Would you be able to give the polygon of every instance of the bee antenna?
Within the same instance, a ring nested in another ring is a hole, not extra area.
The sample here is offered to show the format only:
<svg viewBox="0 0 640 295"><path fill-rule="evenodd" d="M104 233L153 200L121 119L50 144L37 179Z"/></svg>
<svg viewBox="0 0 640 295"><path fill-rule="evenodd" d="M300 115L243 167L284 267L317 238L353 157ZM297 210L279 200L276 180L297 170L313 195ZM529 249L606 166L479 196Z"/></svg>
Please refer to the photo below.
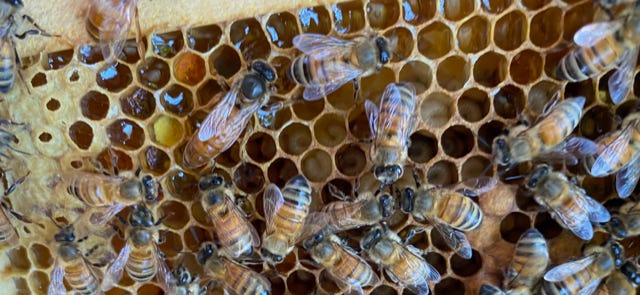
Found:
<svg viewBox="0 0 640 295"><path fill-rule="evenodd" d="M520 174L522 175L517 175L511 176L504 178L504 180L509 181L517 180L520 179L525 178L525 175Z"/></svg>

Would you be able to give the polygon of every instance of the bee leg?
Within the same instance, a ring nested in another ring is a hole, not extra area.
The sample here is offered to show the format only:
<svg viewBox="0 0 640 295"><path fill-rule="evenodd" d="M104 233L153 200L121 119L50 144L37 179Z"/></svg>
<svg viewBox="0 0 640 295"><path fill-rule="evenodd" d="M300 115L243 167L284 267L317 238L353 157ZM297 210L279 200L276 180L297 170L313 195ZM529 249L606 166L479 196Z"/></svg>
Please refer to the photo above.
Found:
<svg viewBox="0 0 640 295"><path fill-rule="evenodd" d="M420 188L421 187L420 178L418 174L418 169L420 168L413 167L412 170L412 174L416 188Z"/></svg>
<svg viewBox="0 0 640 295"><path fill-rule="evenodd" d="M48 37L60 37L60 35L54 34L49 33L40 27L30 15L25 14L23 15L22 16L23 20L25 20L30 23L36 28L38 33L37 34Z"/></svg>
<svg viewBox="0 0 640 295"><path fill-rule="evenodd" d="M354 101L357 101L357 98L359 90L360 86L359 88L359 81L358 83L357 79L355 79L353 80L354 84Z"/></svg>
<svg viewBox="0 0 640 295"><path fill-rule="evenodd" d="M159 235L157 243L159 244L163 244L166 240L167 235L167 231L166 231L162 230L164 231L159 231Z"/></svg>
<svg viewBox="0 0 640 295"><path fill-rule="evenodd" d="M327 188L330 194L337 199L341 201L345 201L349 199L349 197L347 196L339 189L334 185L330 183L329 183Z"/></svg>
<svg viewBox="0 0 640 295"><path fill-rule="evenodd" d="M124 233L120 227L112 223L108 223L110 224L112 228L121 239L124 239L125 237ZM116 215L116 216L119 220L122 219L121 217Z"/></svg>
<svg viewBox="0 0 640 295"><path fill-rule="evenodd" d="M402 243L406 245L409 244L411 239L417 234L421 233L425 231L423 227L412 227L407 233L403 239L402 238Z"/></svg>
<svg viewBox="0 0 640 295"><path fill-rule="evenodd" d="M109 147L107 151L108 154L111 160L112 170L113 168L113 174L114 176L118 176L119 174L119 169L117 164L118 160L118 156L115 153L111 147Z"/></svg>
<svg viewBox="0 0 640 295"><path fill-rule="evenodd" d="M24 78L23 74L22 73L22 64L19 56L17 52L17 48L13 39L14 38L8 38L12 45L14 58L15 61L17 66L16 71L21 82L27 91L27 92L30 96L31 93L28 84ZM15 36L21 39L24 39L24 37L20 38L21 37L17 35Z"/></svg>

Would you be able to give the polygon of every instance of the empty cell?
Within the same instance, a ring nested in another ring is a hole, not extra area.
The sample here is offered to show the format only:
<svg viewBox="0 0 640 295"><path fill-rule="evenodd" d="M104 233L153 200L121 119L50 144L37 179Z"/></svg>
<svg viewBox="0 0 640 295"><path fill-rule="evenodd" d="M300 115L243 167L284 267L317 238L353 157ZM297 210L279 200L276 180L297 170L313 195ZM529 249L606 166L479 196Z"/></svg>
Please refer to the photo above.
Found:
<svg viewBox="0 0 640 295"><path fill-rule="evenodd" d="M97 85L111 92L118 92L126 88L132 81L132 75L131 71L128 66L122 63L115 63L96 72L96 81Z"/></svg>
<svg viewBox="0 0 640 295"><path fill-rule="evenodd" d="M412 53L415 46L414 38L411 31L404 27L397 27L387 31L384 36L393 43L393 53L391 56L391 62L397 62L405 60L409 58Z"/></svg>
<svg viewBox="0 0 640 295"><path fill-rule="evenodd" d="M197 101L200 106L205 106L209 104L215 96L221 92L222 88L215 79L209 79L198 88L196 92Z"/></svg>
<svg viewBox="0 0 640 295"><path fill-rule="evenodd" d="M298 294L302 295L307 294L312 294L316 288L316 283L315 276L311 273L301 269L294 272L289 275L286 281L287 289L294 294Z"/></svg>
<svg viewBox="0 0 640 295"><path fill-rule="evenodd" d="M170 113L179 116L186 116L193 110L194 104L193 96L192 92L188 89L178 84L174 84L167 87L160 96L160 102L164 109Z"/></svg>
<svg viewBox="0 0 640 295"><path fill-rule="evenodd" d="M461 20L470 14L474 9L474 2L476 1L470 0L451 0L449 1L443 1L444 7L444 16L449 20L453 21L457 21Z"/></svg>
<svg viewBox="0 0 640 295"><path fill-rule="evenodd" d="M123 148L127 150L135 150L140 148L144 144L145 136L143 128L135 122L127 119L119 119L108 125L106 129L107 135L111 143L116 146Z"/></svg>
<svg viewBox="0 0 640 295"><path fill-rule="evenodd" d="M562 10L557 7L551 7L538 13L532 18L531 23L530 39L533 44L539 47L546 48L552 45L558 41L562 32L562 26L558 25L562 19Z"/></svg>
<svg viewBox="0 0 640 295"><path fill-rule="evenodd" d="M185 242L185 246L190 250L194 252L194 253L200 250L202 242L212 240L211 235L208 230L200 227L194 226L190 226L184 235Z"/></svg>
<svg viewBox="0 0 640 295"><path fill-rule="evenodd" d="M351 134L355 137L359 139L364 139L371 140L371 132L369 124L369 119L364 110L363 104L360 104L350 111L348 119L349 121L349 130Z"/></svg>
<svg viewBox="0 0 640 295"><path fill-rule="evenodd" d="M469 259L465 259L456 254L452 255L450 259L450 263L452 271L457 275L464 277L468 277L473 275L477 273L481 269L482 265L482 258L479 252L472 250L472 257Z"/></svg>
<svg viewBox="0 0 640 295"><path fill-rule="evenodd" d="M340 293L340 288L336 283L336 278L325 270L322 270L318 278L319 283L319 287L325 292L329 294L336 294Z"/></svg>
<svg viewBox="0 0 640 295"><path fill-rule="evenodd" d="M187 208L180 202L172 201L164 201L160 207L160 209L166 217L162 223L165 226L171 229L178 230L182 229L189 221L190 215Z"/></svg>
<svg viewBox="0 0 640 295"><path fill-rule="evenodd" d="M150 36L152 48L153 52L157 55L166 58L172 58L183 48L184 44L184 40L181 31L175 31L159 34L153 34Z"/></svg>
<svg viewBox="0 0 640 295"><path fill-rule="evenodd" d="M265 183L265 177L261 168L253 164L244 162L235 169L233 177L233 180L237 187L246 193L251 194L256 193L262 189Z"/></svg>
<svg viewBox="0 0 640 295"><path fill-rule="evenodd" d="M153 135L152 139L159 144L166 147L172 147L178 143L182 138L184 134L184 129L180 121L170 116L164 115L160 115L152 124Z"/></svg>
<svg viewBox="0 0 640 295"><path fill-rule="evenodd" d="M46 70L54 70L63 68L65 66L72 60L74 52L73 49L70 49L61 51L49 53L47 55L46 61L42 67Z"/></svg>
<svg viewBox="0 0 640 295"><path fill-rule="evenodd" d="M270 164L267 170L267 175L271 183L274 183L280 187L284 187L287 181L294 176L299 174L298 169L295 163L289 159L285 158L278 158Z"/></svg>
<svg viewBox="0 0 640 295"><path fill-rule="evenodd" d="M127 115L134 118L142 120L149 118L154 112L156 107L155 99L153 94L141 88L135 88L120 98L120 103L122 111Z"/></svg>
<svg viewBox="0 0 640 295"><path fill-rule="evenodd" d="M399 80L405 82L410 83L414 86L417 95L421 94L428 89L431 85L433 78L433 74L430 66L422 62L418 61L409 61L404 65L400 71L399 76Z"/></svg>
<svg viewBox="0 0 640 295"><path fill-rule="evenodd" d="M410 141L411 143L408 149L408 155L410 159L414 162L419 163L426 163L430 160L437 154L438 150L438 143L436 137L425 130L421 130L414 133L410 136Z"/></svg>
<svg viewBox="0 0 640 295"><path fill-rule="evenodd" d="M47 79L46 74L38 72L40 73L36 73L31 80L31 83L32 87L39 87L47 84Z"/></svg>
<svg viewBox="0 0 640 295"><path fill-rule="evenodd" d="M507 73L507 62L505 56L492 52L488 52L479 58L474 65L473 72L475 81L484 86L489 87L495 87L503 81L505 80Z"/></svg>
<svg viewBox="0 0 640 295"><path fill-rule="evenodd" d="M505 15L496 21L493 33L494 33L494 41L497 46L504 50L509 51L517 48L525 41L527 34L527 21L525 15L519 11L514 11Z"/></svg>
<svg viewBox="0 0 640 295"><path fill-rule="evenodd" d="M421 30L417 36L417 44L419 52L426 57L430 59L437 59L447 54L453 46L453 36L449 27L442 23L438 22L434 22Z"/></svg>
<svg viewBox="0 0 640 295"><path fill-rule="evenodd" d="M446 274L447 272L447 262L445 258L440 254L436 252L430 252L425 255L425 260L431 265L442 275Z"/></svg>
<svg viewBox="0 0 640 295"><path fill-rule="evenodd" d="M425 231L422 225L418 225L412 224L405 227L398 232L398 234L401 238L404 241L411 232L414 235L407 242L415 247L419 249L424 250L428 249L429 245L429 239L427 231Z"/></svg>
<svg viewBox="0 0 640 295"><path fill-rule="evenodd" d="M91 120L100 120L105 118L109 110L109 98L104 94L100 92L92 90L87 93L81 98L80 103L80 108L83 115L87 118Z"/></svg>
<svg viewBox="0 0 640 295"><path fill-rule="evenodd" d="M455 158L459 158L465 156L473 149L474 145L474 136L472 132L467 127L460 125L457 125L450 127L442 134L441 139L441 144L444 152L448 155Z"/></svg>
<svg viewBox="0 0 640 295"><path fill-rule="evenodd" d="M614 192L614 181L611 180L615 177L613 176L595 178L590 176L585 176L581 183L581 187L585 190L586 194L594 199L599 202L603 202L609 198Z"/></svg>
<svg viewBox="0 0 640 295"><path fill-rule="evenodd" d="M38 139L42 142L49 142L52 138L51 134L46 132L42 132L38 137Z"/></svg>
<svg viewBox="0 0 640 295"><path fill-rule="evenodd" d="M79 61L85 64L90 64L88 65L94 64L103 60L102 52L99 46L83 45L78 48L78 52L77 56Z"/></svg>
<svg viewBox="0 0 640 295"><path fill-rule="evenodd" d="M138 68L137 72L138 76L138 82L143 85L153 90L156 90L164 87L169 81L171 77L170 72L169 65L164 61L160 59L156 58L147 58L145 63L141 64Z"/></svg>
<svg viewBox="0 0 640 295"><path fill-rule="evenodd" d="M531 227L531 222L530 218L526 215L522 213L518 212L512 212L502 219L500 226L500 232L502 239L510 243L515 244L523 233Z"/></svg>
<svg viewBox="0 0 640 295"><path fill-rule="evenodd" d="M451 118L454 112L453 103L452 98L445 93L441 92L433 92L424 99L420 107L420 114L424 123L431 127L437 128L446 124Z"/></svg>
<svg viewBox="0 0 640 295"><path fill-rule="evenodd" d="M315 122L314 127L314 134L317 141L324 146L328 147L332 147L337 145L341 143L346 137L347 131L346 133L345 123L342 116L335 114L330 113L322 116Z"/></svg>
<svg viewBox="0 0 640 295"><path fill-rule="evenodd" d="M548 212L541 212L536 215L535 220L534 227L540 231L545 238L545 239L550 240L554 238L562 233L563 229L555 220L554 221Z"/></svg>
<svg viewBox="0 0 640 295"><path fill-rule="evenodd" d="M488 114L491 104L490 100L487 93L479 89L475 88L471 88L463 93L458 100L457 104L458 112L462 118L469 122L476 122L484 118Z"/></svg>
<svg viewBox="0 0 640 295"><path fill-rule="evenodd" d="M395 74L390 68L384 67L378 72L366 77L363 77L360 82L360 88L358 94L361 98L372 100L378 102L384 90L388 84L395 82Z"/></svg>
<svg viewBox="0 0 640 295"><path fill-rule="evenodd" d="M484 10L490 13L494 13L497 14L502 12L508 9L512 4L512 0L491 0L487 1L481 1L481 5L483 9Z"/></svg>
<svg viewBox="0 0 640 295"><path fill-rule="evenodd" d="M354 194L353 189L351 183L347 180L339 178L335 178L325 184L322 189L321 192L322 203L327 204L331 202L337 201L341 200L329 191L329 186L332 185L345 195L350 196Z"/></svg>
<svg viewBox="0 0 640 295"><path fill-rule="evenodd" d="M218 45L222 35L222 29L217 25L213 24L211 25L207 25L191 28L187 32L187 38L188 46L192 49L202 53L206 53L217 45Z"/></svg>
<svg viewBox="0 0 640 295"><path fill-rule="evenodd" d="M271 39L271 43L281 48L289 48L293 45L292 41L294 36L299 34L297 22L295 16L287 12L277 13L271 15L267 21L266 25L266 29Z"/></svg>
<svg viewBox="0 0 640 295"><path fill-rule="evenodd" d="M528 212L537 212L541 209L539 204L534 200L534 197L531 191L523 187L525 186L519 186L516 192L515 199L516 197L516 204L520 210Z"/></svg>
<svg viewBox="0 0 640 295"><path fill-rule="evenodd" d="M532 10L536 10L543 7L548 4L551 0L521 0L522 5L526 7L527 9Z"/></svg>
<svg viewBox="0 0 640 295"><path fill-rule="evenodd" d="M212 72L211 75L221 75L226 78L229 79L239 71L241 67L241 60L239 55L237 51L231 47L227 45L221 45L211 54L210 59L210 68Z"/></svg>
<svg viewBox="0 0 640 295"><path fill-rule="evenodd" d="M148 146L144 153L145 167L155 175L162 175L167 172L171 165L171 160L166 152L153 146Z"/></svg>
<svg viewBox="0 0 640 295"><path fill-rule="evenodd" d="M440 63L438 65L436 76L438 83L441 87L449 91L456 91L462 88L469 78L470 72L470 66L464 58L460 56L450 56ZM476 76L475 72L479 62L478 60L474 67L474 76Z"/></svg>
<svg viewBox="0 0 640 295"><path fill-rule="evenodd" d="M282 78L275 80L275 85L279 94L285 94L290 92L296 86L295 82L294 82L287 78L287 71L290 65L291 61L288 57L281 56L277 56L272 59L270 63L276 71L277 76Z"/></svg>
<svg viewBox="0 0 640 295"><path fill-rule="evenodd" d="M617 123L613 115L608 107L602 105L598 105L593 107L584 113L579 125L580 134L585 137L590 139L595 140L605 134L613 131L616 127Z"/></svg>
<svg viewBox="0 0 640 295"><path fill-rule="evenodd" d="M233 167L239 163L241 159L240 158L240 147L238 142L236 141L230 148L225 151L215 158L216 162L216 164L219 164L225 167Z"/></svg>
<svg viewBox="0 0 640 295"><path fill-rule="evenodd" d="M458 28L457 35L457 44L460 49L461 50L466 53L475 53L482 50L488 46L490 38L490 24L486 18L479 16L475 16L466 21Z"/></svg>
<svg viewBox="0 0 640 295"><path fill-rule="evenodd" d="M628 100L623 102L619 105L618 106L615 111L615 116L622 118L626 117L637 110L640 109L640 101L636 100Z"/></svg>
<svg viewBox="0 0 640 295"><path fill-rule="evenodd" d="M503 118L508 119L513 119L517 117L524 109L526 105L526 100L523 91L519 88L515 86L511 85L506 85L499 90L494 96L493 102L495 111L497 115Z"/></svg>
<svg viewBox="0 0 640 295"><path fill-rule="evenodd" d="M437 1L433 0L402 0L403 15L403 19L408 23L414 25L420 25L426 22L431 19L435 16L436 10Z"/></svg>
<svg viewBox="0 0 640 295"><path fill-rule="evenodd" d="M275 156L276 152L276 147L274 139L269 135L265 133L261 132L256 132L250 136L247 142L246 141L245 149L247 153L253 160L257 162L262 163L266 162L270 160Z"/></svg>
<svg viewBox="0 0 640 295"><path fill-rule="evenodd" d="M357 145L353 144L349 144L341 147L335 154L335 160L337 169L343 174L349 176L356 176L360 174L364 169L366 165L367 160L365 152Z"/></svg>
<svg viewBox="0 0 640 295"><path fill-rule="evenodd" d="M304 154L301 163L301 170L304 176L308 178L309 181L314 182L322 182L330 175L333 170L333 165L332 158L326 151L318 149L313 149Z"/></svg>
<svg viewBox="0 0 640 295"><path fill-rule="evenodd" d="M307 121L311 121L321 113L324 109L324 100L320 99L319 100L311 101L299 100L298 99L299 103L294 103L292 107L293 111L297 117L303 120Z"/></svg>
<svg viewBox="0 0 640 295"><path fill-rule="evenodd" d="M574 34L582 27L587 24L593 21L593 17L595 9L598 5L594 5L590 2L585 2L571 7L566 11L562 28L563 28L563 39L572 43Z"/></svg>
<svg viewBox="0 0 640 295"><path fill-rule="evenodd" d="M392 0L372 0L367 2L366 9L367 17L369 21L369 25L374 29L384 29L389 27L396 23L398 19L400 11L398 1Z"/></svg>
<svg viewBox="0 0 640 295"><path fill-rule="evenodd" d="M474 178L484 176L491 175L492 173L491 169L493 164L492 164L491 160L486 158L482 156L476 155L478 156L473 156L467 159L463 164L461 168L461 180L463 181Z"/></svg>
<svg viewBox="0 0 640 295"><path fill-rule="evenodd" d="M544 70L547 75L552 78L557 78L557 66L561 63L561 59L575 47L565 46L562 47L555 47L559 49L546 52L544 59L545 59L544 66Z"/></svg>
<svg viewBox="0 0 640 295"><path fill-rule="evenodd" d="M435 285L434 292L435 290L435 295L440 295L461 294L465 294L465 287L463 282L457 279L450 277L448 277L443 279Z"/></svg>
<svg viewBox="0 0 640 295"><path fill-rule="evenodd" d="M29 295L33 293L29 290L29 286L25 278L21 277L13 277L13 281L15 286L16 291L16 295Z"/></svg>
<svg viewBox="0 0 640 295"><path fill-rule="evenodd" d="M50 111L57 111L60 107L61 106L60 101L54 98L51 98L46 104L46 108Z"/></svg>
<svg viewBox="0 0 640 295"><path fill-rule="evenodd" d="M458 172L455 164L446 160L442 160L437 162L430 167L427 173L427 178L429 183L436 185L446 185L453 184L458 182Z"/></svg>
<svg viewBox="0 0 640 295"><path fill-rule="evenodd" d="M168 174L166 185L162 187L167 189L172 196L184 201L188 201L193 199L197 195L198 191L198 179L193 175L184 171L178 170L174 170Z"/></svg>
<svg viewBox="0 0 640 295"><path fill-rule="evenodd" d="M539 53L535 51L527 49L519 53L512 58L511 63L509 68L511 77L514 81L520 84L528 84L533 82L537 80L542 74L543 60Z"/></svg>
<svg viewBox="0 0 640 295"><path fill-rule="evenodd" d="M49 281L48 274L45 273L41 271L34 271L29 274L29 282L30 290L31 290L36 294L47 294L47 290L49 286Z"/></svg>
<svg viewBox="0 0 640 295"><path fill-rule="evenodd" d="M633 84L632 93L637 97L639 97L640 95L640 73L636 73L635 78Z"/></svg>
<svg viewBox="0 0 640 295"><path fill-rule="evenodd" d="M280 148L286 153L292 155L300 155L308 148L311 143L312 136L309 127L303 124L299 123L292 123L283 129L278 139Z"/></svg>
<svg viewBox="0 0 640 295"><path fill-rule="evenodd" d="M31 263L28 257L27 251L24 247L20 246L19 247L15 247L11 249L6 250L6 254L11 264L11 267L18 273L24 273L28 272L31 268Z"/></svg>
<svg viewBox="0 0 640 295"><path fill-rule="evenodd" d="M286 256L282 262L277 265L276 266L276 270L280 273L286 274L293 270L296 266L296 256L294 252L292 251Z"/></svg>
<svg viewBox="0 0 640 295"><path fill-rule="evenodd" d="M355 91L353 83L347 83L341 87L337 90L327 95L327 101L334 107L338 109L346 111L353 107L355 103L354 96L355 98Z"/></svg>
<svg viewBox="0 0 640 295"><path fill-rule="evenodd" d="M577 82L570 82L565 85L564 97L566 98L577 97L581 96L585 98L585 109L597 100L595 96L600 90L596 91L595 86L592 79L588 79L583 81ZM598 85L602 86L603 84Z"/></svg>
<svg viewBox="0 0 640 295"><path fill-rule="evenodd" d="M91 145L94 135L92 127L88 124L82 121L77 121L69 127L69 136L71 140L75 143L77 147L83 150L87 150Z"/></svg>
<svg viewBox="0 0 640 295"><path fill-rule="evenodd" d="M387 285L380 285L371 291L371 295L394 295L398 294L396 290L392 287Z"/></svg>
<svg viewBox="0 0 640 295"><path fill-rule="evenodd" d="M298 14L298 18L303 32L308 33L327 34L331 29L332 25L331 21L331 17L327 9L323 6L314 6L316 7L303 8L299 10Z"/></svg>
<svg viewBox="0 0 640 295"><path fill-rule="evenodd" d="M239 20L232 23L230 27L229 35L231 43L233 43L235 47L241 51L245 60L266 59L270 54L271 50L269 42L265 35L265 33L262 29L260 23L254 18L246 18L248 19Z"/></svg>
<svg viewBox="0 0 640 295"><path fill-rule="evenodd" d="M362 3L361 1L349 1L332 5L334 24L334 30L340 34L354 33L364 28L365 22L365 18Z"/></svg>
<svg viewBox="0 0 640 295"><path fill-rule="evenodd" d="M529 109L539 114L543 111L544 107L551 98L557 93L560 88L559 85L554 82L550 81L540 81L534 85L530 88L529 93L527 97L527 104Z"/></svg>
<svg viewBox="0 0 640 295"><path fill-rule="evenodd" d="M176 59L173 65L173 71L175 79L178 81L188 85L193 86L197 84L204 79L206 72L206 68L204 59L198 55L190 51L186 51L177 58Z"/></svg>

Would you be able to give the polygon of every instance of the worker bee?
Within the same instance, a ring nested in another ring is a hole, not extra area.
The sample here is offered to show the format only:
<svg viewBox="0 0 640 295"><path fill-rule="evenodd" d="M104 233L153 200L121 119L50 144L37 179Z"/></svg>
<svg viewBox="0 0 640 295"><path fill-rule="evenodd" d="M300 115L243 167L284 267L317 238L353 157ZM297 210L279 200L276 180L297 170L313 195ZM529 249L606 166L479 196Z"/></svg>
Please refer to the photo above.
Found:
<svg viewBox="0 0 640 295"><path fill-rule="evenodd" d="M574 42L580 47L568 53L560 61L556 70L556 75L560 80L575 81L581 81L596 76L613 68L617 70L607 79L611 98L616 105L626 98L630 91L639 51L640 33L640 12L635 8L631 13L612 21L596 22L586 25L576 32L574 36Z"/></svg>
<svg viewBox="0 0 640 295"><path fill-rule="evenodd" d="M637 266L634 262L627 260L620 268L613 272L600 287L597 294L627 294L631 295L636 294L637 285L640 285L640 273Z"/></svg>
<svg viewBox="0 0 640 295"><path fill-rule="evenodd" d="M192 276L188 269L181 264L174 268L171 272L171 279L168 284L168 294L183 295L205 295L207 290L206 286L200 287L199 282L199 275L194 275Z"/></svg>
<svg viewBox="0 0 640 295"><path fill-rule="evenodd" d="M440 234L451 249L455 251L461 258L470 259L472 255L471 247L465 235L460 231L470 231L479 228L483 219L483 213L480 207L469 197L477 197L492 189L497 183L497 179L490 177L481 177L467 180L450 187L438 187L430 185L420 186L416 175L415 177L417 192L412 188L407 188L401 192L401 208L403 212L410 214L418 221L428 221Z"/></svg>
<svg viewBox="0 0 640 295"><path fill-rule="evenodd" d="M93 269L93 264L89 263L78 247L73 226L58 227L61 229L55 234L54 238L58 245L57 256L54 264L54 268L51 274L51 281L48 288L47 295L62 295L67 293L63 281L65 279L70 287L79 294L101 294L99 287L99 278L95 269Z"/></svg>
<svg viewBox="0 0 640 295"><path fill-rule="evenodd" d="M139 0L110 0L106 1L98 0L92 0L88 8L86 23L86 27L87 31L91 37L98 41L104 59L107 64L112 64L120 54L125 46L126 40L131 28L132 20L135 21L137 49L140 58L144 59L145 50L141 31L137 4Z"/></svg>
<svg viewBox="0 0 640 295"><path fill-rule="evenodd" d="M157 230L152 229L161 223L166 216L155 222L152 212L145 205L134 205L133 209L129 216L125 245L120 251L118 256L109 266L105 274L101 287L102 291L110 290L122 277L125 268L128 274L134 281L143 283L149 281L155 276L159 284L166 290L171 279L171 274L162 257L163 256L156 243L159 239Z"/></svg>
<svg viewBox="0 0 640 295"><path fill-rule="evenodd" d="M374 103L369 100L365 101L365 108L369 119L369 123L373 136L373 143L370 153L373 165L373 171L377 179L384 185L388 185L397 181L403 174L403 167L408 157L408 147L410 143L409 137L414 127L414 117L416 104L415 89L410 83L391 83L386 88L382 95L379 109Z"/></svg>
<svg viewBox="0 0 640 295"><path fill-rule="evenodd" d="M296 175L288 181L282 191L273 183L266 188L263 194L264 212L267 226L263 236L261 253L263 258L271 264L278 264L292 251L295 245L300 239L305 239L302 235L312 198L311 194L312 190L308 181L303 175Z"/></svg>
<svg viewBox="0 0 640 295"><path fill-rule="evenodd" d="M595 144L588 139L577 137L567 138L578 124L582 116L582 111L585 101L585 97L574 97L558 102L555 98L545 106L545 110L536 124L529 128L525 126L518 126L511 129L508 135L502 135L495 138L493 144L493 152L495 160L501 165L511 167L519 163L529 161L539 156L560 156L571 164L577 163L577 158L572 153L584 154L592 153L595 149ZM563 151L572 151L568 153Z"/></svg>
<svg viewBox="0 0 640 295"><path fill-rule="evenodd" d="M321 231L314 236L304 241L303 246L315 262L323 266L334 281L342 288L346 288L356 291L360 294L363 294L362 287L378 284L379 278L368 263L363 259L352 249L343 243L337 236Z"/></svg>
<svg viewBox="0 0 640 295"><path fill-rule="evenodd" d="M186 168L193 169L203 166L214 157L228 149L235 142L247 125L252 117L260 108L265 106L269 99L272 85L278 77L273 67L264 61L258 60L251 64L249 71L235 81L231 88L218 103L202 123L200 128L193 135L185 148L183 156L183 163Z"/></svg>
<svg viewBox="0 0 640 295"><path fill-rule="evenodd" d="M428 282L438 282L441 277L438 271L425 260L420 254L420 250L408 244L403 243L399 236L392 231L383 223L372 228L361 240L361 247L374 262L382 265L386 273L393 282L420 295L425 295L429 294L429 289Z"/></svg>
<svg viewBox="0 0 640 295"><path fill-rule="evenodd" d="M640 235L640 203L634 202L629 202L620 207L619 212L613 214L609 222L605 226L606 229L611 235L613 239L620 240Z"/></svg>
<svg viewBox="0 0 640 295"><path fill-rule="evenodd" d="M606 222L610 220L610 215L606 208L596 201L587 195L583 189L569 180L564 174L552 171L550 167L544 164L540 164L534 168L528 176L525 183L525 187L535 193L535 201L542 206L550 210L551 216L563 227L573 232L575 235L584 240L590 240L593 236L593 228L591 222Z"/></svg>
<svg viewBox="0 0 640 295"><path fill-rule="evenodd" d="M547 295L572 294L593 294L601 281L612 273L623 264L624 249L618 242L610 242L603 246L591 246L586 249L583 258L562 264L551 269L544 276L544 281L542 287L542 293Z"/></svg>
<svg viewBox="0 0 640 295"><path fill-rule="evenodd" d="M620 198L625 198L631 195L640 177L640 112L631 114L624 119L622 123L622 129L603 136L597 140L597 152L585 157L585 167L589 174L596 177L602 177L616 173L616 189Z"/></svg>
<svg viewBox="0 0 640 295"><path fill-rule="evenodd" d="M229 294L246 295L268 295L271 291L271 283L263 276L250 269L223 256L220 256L215 247L212 243L204 243L198 253L197 258L198 262L204 267L205 279L212 280L223 285L223 287Z"/></svg>
<svg viewBox="0 0 640 295"><path fill-rule="evenodd" d="M8 188L5 191L0 202L0 249L3 249L7 247L12 247L18 244L19 240L18 234L11 221L12 216L23 222L30 222L30 220L21 214L12 210L9 206L8 202L6 201L6 197L12 193L19 185L23 183L28 175L28 174L18 180Z"/></svg>
<svg viewBox="0 0 640 295"><path fill-rule="evenodd" d="M216 232L217 240L220 246L220 253L228 257L235 258L248 255L252 253L254 247L260 246L260 238L257 231L240 210L234 203L234 194L230 187L224 183L224 179L215 173L202 178L198 186L203 193L201 202L203 207L210 217Z"/></svg>
<svg viewBox="0 0 640 295"><path fill-rule="evenodd" d="M384 65L388 63L391 57L388 40L381 36L364 36L349 40L317 34L306 33L294 36L293 43L303 54L293 60L287 72L289 78L298 84L304 87L303 98L309 101L316 100L333 92L348 82L358 78L370 75L380 70Z"/></svg>

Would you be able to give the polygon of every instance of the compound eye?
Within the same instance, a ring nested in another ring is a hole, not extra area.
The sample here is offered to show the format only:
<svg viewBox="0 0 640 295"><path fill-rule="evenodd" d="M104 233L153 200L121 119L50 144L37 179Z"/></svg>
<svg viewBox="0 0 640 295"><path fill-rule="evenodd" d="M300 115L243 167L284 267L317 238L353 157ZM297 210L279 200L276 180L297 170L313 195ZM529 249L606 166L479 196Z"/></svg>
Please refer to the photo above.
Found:
<svg viewBox="0 0 640 295"><path fill-rule="evenodd" d="M384 174L385 172L385 167L376 167L374 170L375 177L376 175L377 177Z"/></svg>
<svg viewBox="0 0 640 295"><path fill-rule="evenodd" d="M393 174L398 175L398 176L402 174L403 174L403 168L397 165L392 167Z"/></svg>
<svg viewBox="0 0 640 295"><path fill-rule="evenodd" d="M277 255L273 258L275 258L275 261L279 263L283 261L283 256L279 255Z"/></svg>

